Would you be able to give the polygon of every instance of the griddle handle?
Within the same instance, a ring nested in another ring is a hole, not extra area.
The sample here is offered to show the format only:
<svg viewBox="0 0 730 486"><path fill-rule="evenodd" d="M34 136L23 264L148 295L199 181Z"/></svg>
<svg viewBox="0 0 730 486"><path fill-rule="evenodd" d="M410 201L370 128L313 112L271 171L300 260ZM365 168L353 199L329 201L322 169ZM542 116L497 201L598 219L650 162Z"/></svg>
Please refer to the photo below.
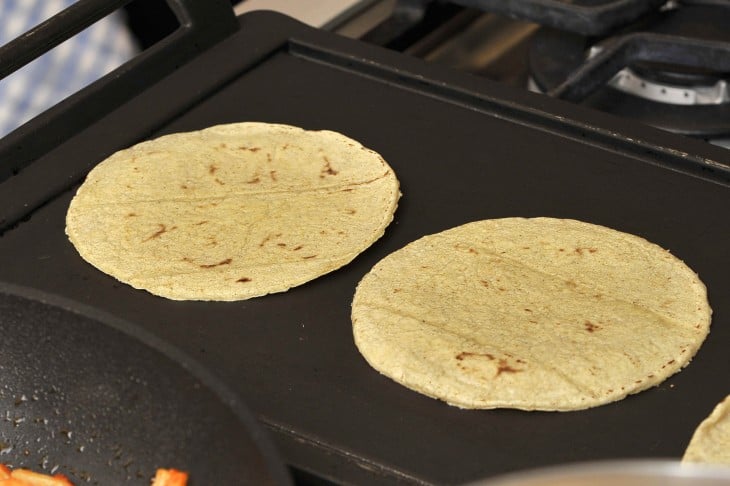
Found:
<svg viewBox="0 0 730 486"><path fill-rule="evenodd" d="M0 182L21 170L31 162L126 102L146 88L238 30L239 24L229 0L167 0L181 27L112 72L54 106L22 126L0 139L0 161L12 160L12 164L0 164ZM120 8L132 0L81 0L0 48L0 80L100 19Z"/></svg>
<svg viewBox="0 0 730 486"><path fill-rule="evenodd" d="M621 70L637 62L651 62L672 64L720 72L730 72L730 43L650 33L635 33L618 37L595 56L589 59L561 84L549 92L551 96L574 102L580 102L605 85Z"/></svg>
<svg viewBox="0 0 730 486"><path fill-rule="evenodd" d="M67 8L0 48L0 80L14 72L81 31L129 3L132 0L80 0ZM204 28L212 24L226 32L231 32L231 26L235 26L235 16L229 3L216 0L167 0L170 7L176 14L182 30L195 31L213 30ZM154 45L150 50L156 50Z"/></svg>
<svg viewBox="0 0 730 486"><path fill-rule="evenodd" d="M82 0L72 5L0 48L0 80L14 72L95 22L105 17L114 11L128 3L130 0Z"/></svg>

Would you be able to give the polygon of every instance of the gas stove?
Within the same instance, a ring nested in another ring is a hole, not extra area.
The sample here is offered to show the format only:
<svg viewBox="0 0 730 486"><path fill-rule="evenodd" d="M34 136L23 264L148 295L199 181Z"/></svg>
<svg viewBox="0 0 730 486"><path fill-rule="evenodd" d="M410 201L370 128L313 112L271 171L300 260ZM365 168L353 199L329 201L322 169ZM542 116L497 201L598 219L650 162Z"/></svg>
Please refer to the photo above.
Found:
<svg viewBox="0 0 730 486"><path fill-rule="evenodd" d="M359 39L500 82L551 95L682 135L702 139L730 149L730 0L578 0L570 2L555 0L457 0L449 1L409 0L347 2L346 9L331 12L319 26Z"/></svg>

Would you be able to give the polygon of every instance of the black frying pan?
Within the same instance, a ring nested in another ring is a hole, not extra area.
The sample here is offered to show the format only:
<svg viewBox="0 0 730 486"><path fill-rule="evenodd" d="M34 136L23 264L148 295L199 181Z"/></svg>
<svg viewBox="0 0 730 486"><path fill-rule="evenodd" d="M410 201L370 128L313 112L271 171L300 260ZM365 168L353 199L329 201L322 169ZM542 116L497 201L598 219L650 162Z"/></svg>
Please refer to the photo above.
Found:
<svg viewBox="0 0 730 486"><path fill-rule="evenodd" d="M148 484L157 467L172 467L188 471L191 485L287 484L290 480L263 432L241 403L200 367L183 354L131 325L92 309L32 290L0 285L0 462L47 473L61 472L77 484Z"/></svg>

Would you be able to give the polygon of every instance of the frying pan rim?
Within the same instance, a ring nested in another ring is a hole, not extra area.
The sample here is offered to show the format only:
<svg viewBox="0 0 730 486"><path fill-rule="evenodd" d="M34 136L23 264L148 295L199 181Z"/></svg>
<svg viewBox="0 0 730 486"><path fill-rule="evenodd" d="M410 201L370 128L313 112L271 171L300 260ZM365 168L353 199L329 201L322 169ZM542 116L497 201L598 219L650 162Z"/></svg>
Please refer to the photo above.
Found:
<svg viewBox="0 0 730 486"><path fill-rule="evenodd" d="M69 312L77 316L91 319L100 325L104 325L133 339L161 354L189 373L205 387L212 391L225 407L231 410L236 418L251 433L250 437L261 454L272 480L277 484L284 486L293 484L283 461L272 440L265 431L264 426L245 405L240 397L204 366L179 348L137 325L98 308L57 294L22 285L0 281L0 297L9 296L36 302Z"/></svg>
<svg viewBox="0 0 730 486"><path fill-rule="evenodd" d="M602 459L586 461L568 461L564 463L529 468L501 474L491 477L469 482L461 486L530 486L536 481L535 486L542 484L549 484L543 481L577 480L588 479L598 476L604 479L618 479L623 475L632 475L638 478L643 477L649 480L656 479L663 480L677 478L719 480L725 480L730 478L730 468L717 464L712 464L685 462L679 459L670 457L646 458L619 458L612 459Z"/></svg>

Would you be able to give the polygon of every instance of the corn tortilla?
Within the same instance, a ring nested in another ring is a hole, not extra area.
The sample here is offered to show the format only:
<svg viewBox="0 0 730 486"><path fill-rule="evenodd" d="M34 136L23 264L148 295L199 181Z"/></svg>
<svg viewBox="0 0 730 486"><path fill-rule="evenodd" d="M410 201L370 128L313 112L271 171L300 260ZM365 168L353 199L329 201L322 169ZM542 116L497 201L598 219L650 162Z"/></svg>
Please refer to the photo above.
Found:
<svg viewBox="0 0 730 486"><path fill-rule="evenodd" d="M381 260L359 283L351 306L354 343L372 367L404 386L462 408L513 408L527 410L565 411L583 409L609 403L656 385L688 364L709 332L711 312L704 285L692 270L666 250L640 237L576 220L546 218L508 218L474 222L419 239Z"/></svg>
<svg viewBox="0 0 730 486"><path fill-rule="evenodd" d="M724 400L717 405L709 416L698 426L689 443L682 460L688 463L701 463L730 466L730 394Z"/></svg>
<svg viewBox="0 0 730 486"><path fill-rule="evenodd" d="M67 213L66 233L82 258L104 272L132 286L173 300L240 300L286 290L344 266L380 237L393 218L400 192L395 173L378 153L343 135L330 131L309 131L287 125L247 122L210 127L204 130L163 136L115 153L92 170L73 198Z"/></svg>

